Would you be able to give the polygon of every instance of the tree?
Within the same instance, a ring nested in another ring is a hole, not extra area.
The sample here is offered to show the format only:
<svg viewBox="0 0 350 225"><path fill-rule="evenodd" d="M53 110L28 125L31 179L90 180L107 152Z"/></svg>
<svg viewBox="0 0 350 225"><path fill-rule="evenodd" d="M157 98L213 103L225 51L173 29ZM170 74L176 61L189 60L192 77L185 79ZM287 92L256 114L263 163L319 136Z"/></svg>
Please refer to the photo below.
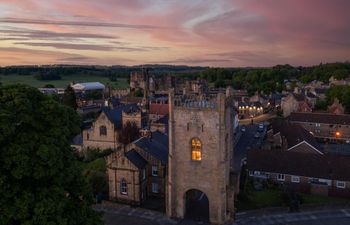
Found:
<svg viewBox="0 0 350 225"><path fill-rule="evenodd" d="M134 96L137 97L143 97L143 90L142 89L138 89L134 91Z"/></svg>
<svg viewBox="0 0 350 225"><path fill-rule="evenodd" d="M86 91L86 95L89 99L98 100L102 99L103 97L103 90L88 90L90 91Z"/></svg>
<svg viewBox="0 0 350 225"><path fill-rule="evenodd" d="M70 146L70 142L75 135L80 132L80 120L76 112L40 92L36 89L23 85L13 85L9 86L0 86L0 196L0 224L32 224L45 225L49 224L72 225L94 225L101 224L101 216L91 208L93 199L89 185L84 177Z"/></svg>
<svg viewBox="0 0 350 225"><path fill-rule="evenodd" d="M68 106L76 110L78 106L77 105L75 93L73 89L70 85L68 85L64 93L62 101L64 105Z"/></svg>
<svg viewBox="0 0 350 225"><path fill-rule="evenodd" d="M46 88L54 88L56 87L52 84L47 84L42 87Z"/></svg>

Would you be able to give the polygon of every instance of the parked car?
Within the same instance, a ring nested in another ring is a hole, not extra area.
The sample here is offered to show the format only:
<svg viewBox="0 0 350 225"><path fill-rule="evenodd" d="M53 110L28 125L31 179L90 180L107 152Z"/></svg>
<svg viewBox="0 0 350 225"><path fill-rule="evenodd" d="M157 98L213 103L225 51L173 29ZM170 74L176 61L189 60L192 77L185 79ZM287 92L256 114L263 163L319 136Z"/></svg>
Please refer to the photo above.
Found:
<svg viewBox="0 0 350 225"><path fill-rule="evenodd" d="M260 135L258 131L254 136L256 138L260 138Z"/></svg>
<svg viewBox="0 0 350 225"><path fill-rule="evenodd" d="M264 130L264 124L262 123L261 122L258 126L258 131L261 132Z"/></svg>
<svg viewBox="0 0 350 225"><path fill-rule="evenodd" d="M246 127L244 126L242 126L241 129L242 132L245 132L246 131Z"/></svg>

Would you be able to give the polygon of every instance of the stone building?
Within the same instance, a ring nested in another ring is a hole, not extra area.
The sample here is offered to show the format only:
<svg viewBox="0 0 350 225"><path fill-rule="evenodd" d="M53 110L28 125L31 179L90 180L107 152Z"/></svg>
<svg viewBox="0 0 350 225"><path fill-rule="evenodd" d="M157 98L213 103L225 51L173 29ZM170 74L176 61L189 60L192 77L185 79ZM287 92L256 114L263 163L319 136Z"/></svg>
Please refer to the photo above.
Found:
<svg viewBox="0 0 350 225"><path fill-rule="evenodd" d="M127 105L122 105L118 107L113 109L106 107L102 108L102 111L95 121L93 122L91 127L83 130L83 148L92 148L109 149L107 148L115 149L120 146L119 140L119 132L122 127L126 125L127 122L135 122L140 129L145 120L144 115L136 104L129 104Z"/></svg>
<svg viewBox="0 0 350 225"><path fill-rule="evenodd" d="M169 110L168 97L158 97L150 100L149 107L149 120L152 121L156 121L169 114Z"/></svg>
<svg viewBox="0 0 350 225"><path fill-rule="evenodd" d="M142 205L148 198L157 198L164 202L165 192L165 185L166 169L168 158L168 136L160 132L156 131L129 144L124 149L120 149L107 156L107 168L109 191L109 199L134 205Z"/></svg>
<svg viewBox="0 0 350 225"><path fill-rule="evenodd" d="M333 104L330 106L328 106L327 111L329 113L335 114L340 115L338 114L343 114L345 113L345 109L343 105L341 104L337 98L335 98Z"/></svg>
<svg viewBox="0 0 350 225"><path fill-rule="evenodd" d="M214 96L210 96L176 97L171 93L169 99L170 108L169 123L169 148L168 171L166 206L166 212L168 216L178 218L188 218L204 220L208 220L212 223L221 224L233 217L232 216L234 211L234 183L232 174L233 144L233 106L231 97L226 97L224 93L220 93Z"/></svg>
<svg viewBox="0 0 350 225"><path fill-rule="evenodd" d="M283 111L283 116L285 117L289 116L292 112L310 112L312 111L312 107L310 103L304 94L299 94L291 93L286 97L282 98L281 107Z"/></svg>

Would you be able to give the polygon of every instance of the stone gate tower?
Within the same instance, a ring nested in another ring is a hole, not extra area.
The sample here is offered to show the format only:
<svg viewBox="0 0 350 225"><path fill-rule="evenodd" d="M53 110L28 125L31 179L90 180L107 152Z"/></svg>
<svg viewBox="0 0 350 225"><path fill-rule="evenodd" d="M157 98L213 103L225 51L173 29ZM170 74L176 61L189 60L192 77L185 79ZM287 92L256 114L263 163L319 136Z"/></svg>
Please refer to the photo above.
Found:
<svg viewBox="0 0 350 225"><path fill-rule="evenodd" d="M233 154L233 106L231 102L230 92L228 90L226 94L220 93L216 95L206 96L177 97L171 92L169 95L170 111L169 120L169 148L167 190L166 203L166 212L169 217L182 218L187 217L188 211L193 210L196 212L203 210L198 214L208 214L207 218L212 223L217 224L221 224L228 220L232 217L234 210L234 191L231 173ZM207 204L207 210L203 209L203 205Z"/></svg>

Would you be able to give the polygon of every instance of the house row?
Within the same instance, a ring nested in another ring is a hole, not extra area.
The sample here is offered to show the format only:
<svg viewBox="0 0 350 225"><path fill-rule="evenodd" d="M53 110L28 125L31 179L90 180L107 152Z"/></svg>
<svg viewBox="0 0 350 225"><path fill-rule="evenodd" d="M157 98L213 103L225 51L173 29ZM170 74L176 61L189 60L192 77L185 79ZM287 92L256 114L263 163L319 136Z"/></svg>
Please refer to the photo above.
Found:
<svg viewBox="0 0 350 225"><path fill-rule="evenodd" d="M350 114L341 114L319 113L302 113L291 113L289 120L291 123L300 125L314 136L317 138L327 140L350 140Z"/></svg>
<svg viewBox="0 0 350 225"><path fill-rule="evenodd" d="M270 128L267 132L267 140L270 144L270 148L262 150L252 150L248 152L247 159L247 167L249 176L258 179L268 180L271 182L287 186L297 191L301 192L334 196L343 196L350 197L350 174L347 172L350 168L350 156L337 155L329 153L316 141L315 137L300 124L282 120L273 122Z"/></svg>
<svg viewBox="0 0 350 225"><path fill-rule="evenodd" d="M297 191L308 193L325 195L350 197L350 175L348 171L350 170L350 157L346 156L327 154L320 154L317 152L311 153L278 150L253 150L248 153L247 162L247 167L249 172L249 176L259 179L265 179L275 183L288 186Z"/></svg>

